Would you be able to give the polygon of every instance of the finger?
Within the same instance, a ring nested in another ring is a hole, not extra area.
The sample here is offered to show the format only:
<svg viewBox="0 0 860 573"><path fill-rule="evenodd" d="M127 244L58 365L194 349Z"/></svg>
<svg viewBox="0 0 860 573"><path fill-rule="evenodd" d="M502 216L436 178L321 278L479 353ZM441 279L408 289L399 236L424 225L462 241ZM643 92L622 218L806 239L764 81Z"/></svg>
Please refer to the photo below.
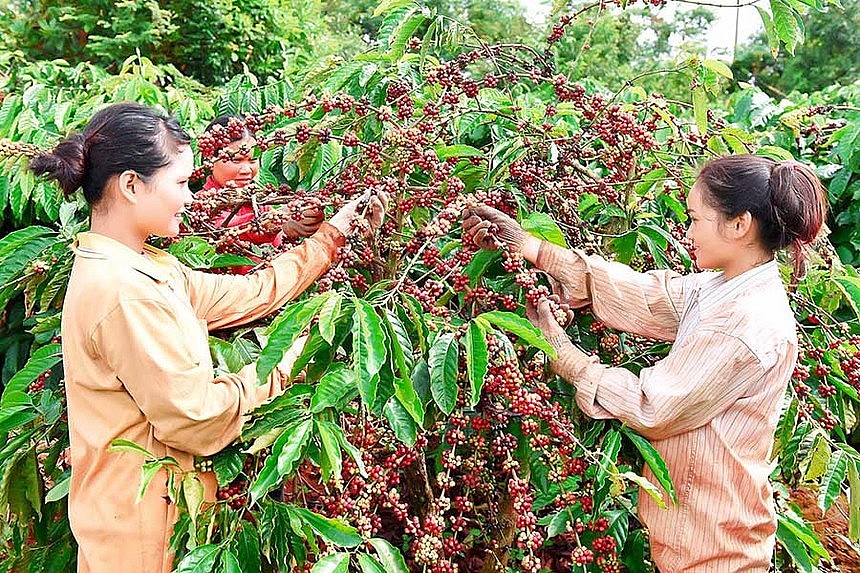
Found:
<svg viewBox="0 0 860 573"><path fill-rule="evenodd" d="M494 247L490 246L494 243L489 239L488 234L488 229L484 228L479 228L472 236L472 240L476 246L490 250Z"/></svg>
<svg viewBox="0 0 860 573"><path fill-rule="evenodd" d="M482 222L481 218L473 215L468 218L464 219L462 223L463 230L468 230L474 227Z"/></svg>
<svg viewBox="0 0 860 573"><path fill-rule="evenodd" d="M368 219L372 228L376 229L381 226L384 217L385 209L381 200L375 195L370 202L370 210Z"/></svg>
<svg viewBox="0 0 860 573"><path fill-rule="evenodd" d="M302 210L321 209L322 207L321 201L315 197L306 197L302 199Z"/></svg>
<svg viewBox="0 0 860 573"><path fill-rule="evenodd" d="M552 307L549 300L545 298L541 300L538 304L538 312L541 318L545 320L551 320L553 324L557 322L552 311Z"/></svg>
<svg viewBox="0 0 860 573"><path fill-rule="evenodd" d="M473 208L474 214L484 219L490 219L502 217L507 217L504 213L494 208L484 205L479 205Z"/></svg>
<svg viewBox="0 0 860 573"><path fill-rule="evenodd" d="M467 234L474 235L480 232L482 236L486 235L489 231L492 225L489 221L479 220L477 223L471 226Z"/></svg>
<svg viewBox="0 0 860 573"><path fill-rule="evenodd" d="M306 211L302 213L301 222L305 224L309 224L324 220L324 213L320 210L314 210L312 211Z"/></svg>
<svg viewBox="0 0 860 573"><path fill-rule="evenodd" d="M376 195L382 206L383 211L387 211L388 207L389 207L390 197L388 193L382 190L378 190Z"/></svg>

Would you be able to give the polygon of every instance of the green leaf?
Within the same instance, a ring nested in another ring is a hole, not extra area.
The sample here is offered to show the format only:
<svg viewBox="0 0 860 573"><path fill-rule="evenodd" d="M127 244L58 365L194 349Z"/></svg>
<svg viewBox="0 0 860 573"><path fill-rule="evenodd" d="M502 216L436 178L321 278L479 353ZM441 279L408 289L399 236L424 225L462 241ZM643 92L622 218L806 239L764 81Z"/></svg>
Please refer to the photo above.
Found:
<svg viewBox="0 0 860 573"><path fill-rule="evenodd" d="M219 486L225 486L232 482L239 474L243 468L244 460L244 456L236 447L231 447L220 452L212 458L213 469Z"/></svg>
<svg viewBox="0 0 860 573"><path fill-rule="evenodd" d="M667 505L659 488L644 477L633 472L624 472L618 475L635 483L652 498L659 507L663 509L667 509Z"/></svg>
<svg viewBox="0 0 860 573"><path fill-rule="evenodd" d="M841 494L841 486L846 477L848 469L848 461L847 456L844 451L837 449L830 457L828 461L826 470L820 482L818 500L818 505L821 509L823 514L829 509L834 501Z"/></svg>
<svg viewBox="0 0 860 573"><path fill-rule="evenodd" d="M418 425L423 425L425 412L423 404L420 398L417 394L412 381L408 378L395 377L394 381L395 397Z"/></svg>
<svg viewBox="0 0 860 573"><path fill-rule="evenodd" d="M595 478L595 489L600 489L608 476L615 470L614 465L621 446L621 436L619 432L613 429L611 430L603 437L600 460Z"/></svg>
<svg viewBox="0 0 860 573"><path fill-rule="evenodd" d="M639 237L639 232L635 229L617 237L614 237L611 241L612 250L615 252L616 260L625 264L629 264L633 257L636 251L636 247Z"/></svg>
<svg viewBox="0 0 860 573"><path fill-rule="evenodd" d="M362 573L386 573L386 572L381 563L376 559L370 555L365 553L358 553L358 560Z"/></svg>
<svg viewBox="0 0 860 573"><path fill-rule="evenodd" d="M553 244L567 248L567 244L563 232L557 224L549 215L539 212L532 212L521 221L522 228L527 232Z"/></svg>
<svg viewBox="0 0 860 573"><path fill-rule="evenodd" d="M783 0L770 0L770 6L773 17L773 24L776 34L785 45L788 52L793 55L798 44L802 43L804 34L802 21L799 16L796 10Z"/></svg>
<svg viewBox="0 0 860 573"><path fill-rule="evenodd" d="M64 498L68 495L70 486L70 480L71 476L68 475L56 483L45 495L45 502L48 503L54 502Z"/></svg>
<svg viewBox="0 0 860 573"><path fill-rule="evenodd" d="M407 42L421 25L425 22L426 18L423 13L415 12L410 15L409 18L404 20L397 26L389 37L388 42L389 49L388 54L392 60L397 60L403 55Z"/></svg>
<svg viewBox="0 0 860 573"><path fill-rule="evenodd" d="M414 362L413 357L413 348L406 329L402 322L395 312L386 309L384 319L385 325L388 332L387 340L390 348L393 361L400 375L408 378Z"/></svg>
<svg viewBox="0 0 860 573"><path fill-rule="evenodd" d="M311 569L311 573L347 573L350 557L348 553L343 552L340 552L325 556L315 564Z"/></svg>
<svg viewBox="0 0 860 573"><path fill-rule="evenodd" d="M470 387L470 406L474 407L480 399L485 376L488 370L489 360L485 329L477 322L471 322L463 338L466 352L466 364Z"/></svg>
<svg viewBox="0 0 860 573"><path fill-rule="evenodd" d="M366 478L368 474L364 465L361 452L352 444L348 440L342 428L335 424L333 424L332 430L341 446L352 458L356 464L361 476Z"/></svg>
<svg viewBox="0 0 860 573"><path fill-rule="evenodd" d="M783 526L792 532L797 539L815 555L821 558L829 559L829 555L811 525L800 516L791 511L784 514L778 514L778 524Z"/></svg>
<svg viewBox="0 0 860 573"><path fill-rule="evenodd" d="M203 484L194 472L186 473L182 481L182 494L186 505L186 509L193 524L196 524L196 520L204 499L204 488Z"/></svg>
<svg viewBox="0 0 860 573"><path fill-rule="evenodd" d="M368 542L373 546L386 573L409 573L402 554L386 540L379 538L371 538Z"/></svg>
<svg viewBox="0 0 860 573"><path fill-rule="evenodd" d="M297 507L289 507L289 512L299 517L313 529L318 534L329 542L342 547L354 547L362 543L364 540L354 527L348 525L341 520L328 518L303 508Z"/></svg>
<svg viewBox="0 0 860 573"><path fill-rule="evenodd" d="M351 398L358 390L355 373L345 365L337 362L319 381L310 403L310 411L317 414L327 408L336 406Z"/></svg>
<svg viewBox="0 0 860 573"><path fill-rule="evenodd" d="M220 338L209 336L209 348L215 365L224 370L231 373L236 373L245 365L240 355L232 344Z"/></svg>
<svg viewBox="0 0 860 573"><path fill-rule="evenodd" d="M266 332L268 336L266 346L261 350L256 367L258 377L261 381L265 380L283 358L285 353L308 326L324 304L333 295L330 291L324 294L288 306L275 320Z"/></svg>
<svg viewBox="0 0 860 573"><path fill-rule="evenodd" d="M467 145L459 144L453 145L442 145L435 147L436 155L441 161L452 157L464 157L483 156L484 152L479 149Z"/></svg>
<svg viewBox="0 0 860 573"><path fill-rule="evenodd" d="M653 447L649 441L627 427L623 427L622 431L627 438L634 444L653 473L658 482L669 495L672 501L676 506L678 503L677 494L670 475L668 467L658 451Z"/></svg>
<svg viewBox="0 0 860 573"><path fill-rule="evenodd" d="M800 466L804 476L804 480L811 481L816 480L825 473L830 455L830 448L824 435L820 434L816 434L808 453L801 461Z"/></svg>
<svg viewBox="0 0 860 573"><path fill-rule="evenodd" d="M482 314L476 317L475 321L480 323L482 321L495 325L501 329L514 334L528 343L542 350L551 359L557 358L555 350L544 337L540 330L531 324L528 320L510 312L502 311L491 311Z"/></svg>
<svg viewBox="0 0 860 573"><path fill-rule="evenodd" d="M231 551L226 550L221 553L220 569L220 573L243 573L239 560Z"/></svg>
<svg viewBox="0 0 860 573"><path fill-rule="evenodd" d="M24 367L13 375L6 384L2 399L0 399L0 406L5 408L8 404L7 394L24 391L36 378L59 363L62 359L61 345L57 344L48 344L33 352Z"/></svg>
<svg viewBox="0 0 860 573"><path fill-rule="evenodd" d="M259 533L256 527L249 523L243 523L233 541L233 546L240 562L243 568L243 573L260 573L261 569L260 546L260 542Z"/></svg>
<svg viewBox="0 0 860 573"><path fill-rule="evenodd" d="M342 459L340 446L336 434L331 427L335 425L328 422L318 420L315 422L318 436L319 434L321 449L320 463L321 473L324 482L328 482L332 476L340 477L342 468Z"/></svg>
<svg viewBox="0 0 860 573"><path fill-rule="evenodd" d="M129 440L123 439L117 439L112 441L108 451L113 452L120 452L136 454L142 456L147 460L155 460L156 456L141 446Z"/></svg>
<svg viewBox="0 0 860 573"><path fill-rule="evenodd" d="M708 100L704 87L698 86L692 91L692 99L694 115L699 134L704 136L707 132L708 124L707 118Z"/></svg>
<svg viewBox="0 0 860 573"><path fill-rule="evenodd" d="M385 334L382 328L380 320L372 306L364 300L354 299L355 313L355 319L353 323L353 359L358 386L363 402L368 408L372 408L375 401L378 381L378 374L386 358Z"/></svg>
<svg viewBox="0 0 860 573"><path fill-rule="evenodd" d="M376 18L382 15L404 7L414 5L414 0L383 0L378 4L371 17Z"/></svg>
<svg viewBox="0 0 860 573"><path fill-rule="evenodd" d="M342 301L342 297L338 292L334 295L329 297L322 306L319 315L319 326L320 334L329 345L333 344L336 328L336 321L341 317Z"/></svg>
<svg viewBox="0 0 860 573"><path fill-rule="evenodd" d="M391 396L383 408L383 414L388 421L398 439L409 447L413 446L417 438L417 428L414 420L406 408L400 402L396 396Z"/></svg>
<svg viewBox="0 0 860 573"><path fill-rule="evenodd" d="M249 493L253 504L259 499L284 477L292 472L295 465L299 460L309 439L313 421L309 418L292 424L286 428L273 445L271 454L267 458L261 471L249 488Z"/></svg>
<svg viewBox="0 0 860 573"><path fill-rule="evenodd" d="M570 508L565 508L554 515L550 521L547 528L547 539L550 539L567 530L567 525L575 520L574 516Z"/></svg>
<svg viewBox="0 0 860 573"><path fill-rule="evenodd" d="M733 74L730 67L724 63L718 60L710 59L706 59L702 61L702 65L707 68L716 73L728 79L733 79Z"/></svg>
<svg viewBox="0 0 860 573"><path fill-rule="evenodd" d="M842 293L858 318L860 318L860 278L849 276L837 276L831 278Z"/></svg>
<svg viewBox="0 0 860 573"><path fill-rule="evenodd" d="M221 546L212 544L206 544L197 547L189 552L180 562L177 567L176 573L210 573L216 562L221 551Z"/></svg>
<svg viewBox="0 0 860 573"><path fill-rule="evenodd" d="M759 14L766 33L771 54L774 58L778 57L780 41L776 31L772 17L770 13L760 6L755 6L755 7Z"/></svg>
<svg viewBox="0 0 860 573"><path fill-rule="evenodd" d="M436 338L429 352L430 382L431 393L440 410L446 414L450 414L456 405L458 389L457 381L458 373L458 346L452 333L441 333Z"/></svg>
<svg viewBox="0 0 860 573"><path fill-rule="evenodd" d="M140 481L135 501L135 503L140 503L144 496L149 485L156 474L164 468L164 464L157 460L144 462L141 468L142 475Z"/></svg>
<svg viewBox="0 0 860 573"><path fill-rule="evenodd" d="M857 542L860 538L860 461L851 460L848 466L849 504L849 523L848 536L852 541Z"/></svg>

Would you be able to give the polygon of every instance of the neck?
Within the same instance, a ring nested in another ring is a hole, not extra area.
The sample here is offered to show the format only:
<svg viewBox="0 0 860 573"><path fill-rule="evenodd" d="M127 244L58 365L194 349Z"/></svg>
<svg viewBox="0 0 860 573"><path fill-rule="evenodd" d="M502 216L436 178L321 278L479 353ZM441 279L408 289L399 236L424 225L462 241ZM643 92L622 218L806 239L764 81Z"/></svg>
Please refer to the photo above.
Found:
<svg viewBox="0 0 860 573"><path fill-rule="evenodd" d="M723 275L728 280L736 277L752 269L767 263L774 259L774 254L760 249L743 250L741 255L732 259L732 261L723 268Z"/></svg>
<svg viewBox="0 0 860 573"><path fill-rule="evenodd" d="M113 213L109 216L105 213L94 209L91 216L91 220L90 231L106 236L119 242L130 248L135 252L142 253L146 237L141 237L134 227L125 218Z"/></svg>

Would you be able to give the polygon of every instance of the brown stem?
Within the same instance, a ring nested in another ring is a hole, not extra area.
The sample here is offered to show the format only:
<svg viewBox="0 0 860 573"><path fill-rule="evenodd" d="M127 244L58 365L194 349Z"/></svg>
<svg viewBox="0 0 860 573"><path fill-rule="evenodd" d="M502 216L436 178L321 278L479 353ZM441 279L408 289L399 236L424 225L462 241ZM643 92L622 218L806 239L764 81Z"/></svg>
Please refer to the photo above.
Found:
<svg viewBox="0 0 860 573"><path fill-rule="evenodd" d="M516 532L516 512L509 494L504 492L499 503L499 511L496 519L499 529L491 535L491 546L487 551L480 573L504 573L507 569L507 565L510 556L508 549L513 543Z"/></svg>

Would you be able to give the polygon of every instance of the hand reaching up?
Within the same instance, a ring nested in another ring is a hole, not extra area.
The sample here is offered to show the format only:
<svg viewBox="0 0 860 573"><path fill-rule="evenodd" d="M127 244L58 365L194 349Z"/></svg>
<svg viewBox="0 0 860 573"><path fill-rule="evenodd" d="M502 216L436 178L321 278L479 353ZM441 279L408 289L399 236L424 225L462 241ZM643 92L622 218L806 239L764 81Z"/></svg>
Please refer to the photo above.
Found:
<svg viewBox="0 0 860 573"><path fill-rule="evenodd" d="M526 239L526 234L517 221L499 210L483 205L464 209L463 214L463 233L470 238L480 248L490 250L506 247L513 252L520 252Z"/></svg>

